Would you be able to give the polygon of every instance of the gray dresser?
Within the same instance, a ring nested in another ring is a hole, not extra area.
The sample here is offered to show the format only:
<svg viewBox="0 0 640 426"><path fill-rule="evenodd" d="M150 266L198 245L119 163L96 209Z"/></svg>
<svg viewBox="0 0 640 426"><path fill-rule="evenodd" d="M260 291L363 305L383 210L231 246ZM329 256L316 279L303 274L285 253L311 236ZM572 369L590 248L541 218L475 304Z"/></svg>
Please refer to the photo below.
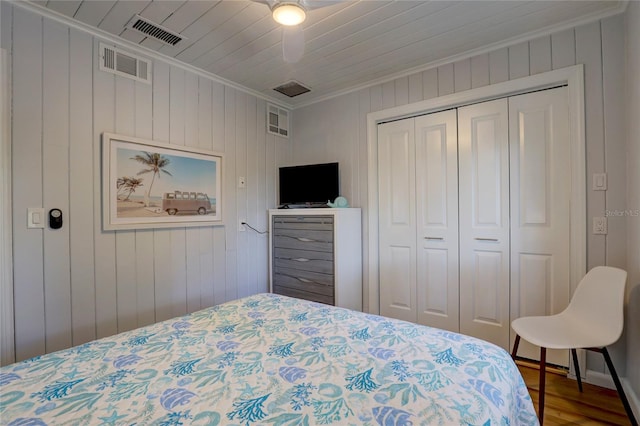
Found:
<svg viewBox="0 0 640 426"><path fill-rule="evenodd" d="M360 209L290 209L269 211L270 234L270 286L273 293L359 310L362 308L362 283L361 230Z"/></svg>

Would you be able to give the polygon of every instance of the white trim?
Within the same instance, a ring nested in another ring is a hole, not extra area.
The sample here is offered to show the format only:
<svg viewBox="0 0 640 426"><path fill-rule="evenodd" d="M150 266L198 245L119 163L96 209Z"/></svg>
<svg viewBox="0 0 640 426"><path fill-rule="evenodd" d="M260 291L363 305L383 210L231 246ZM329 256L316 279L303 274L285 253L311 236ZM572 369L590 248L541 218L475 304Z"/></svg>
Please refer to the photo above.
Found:
<svg viewBox="0 0 640 426"><path fill-rule="evenodd" d="M613 390L616 390L615 384L611 375L604 373L591 370L587 370L585 382L593 385L602 387ZM636 418L640 418L640 400L631 385L628 379L624 377L620 377L620 381L630 406Z"/></svg>
<svg viewBox="0 0 640 426"><path fill-rule="evenodd" d="M387 82L438 67L444 65L470 58L541 37L550 35L561 31L620 14L625 12L629 0L624 0L615 8L604 12L600 12L587 15L556 25L550 26L493 43L474 49L444 58L391 74L353 86L343 90L338 90L323 96L311 99L307 101L295 104L294 109L305 107L320 102Z"/></svg>
<svg viewBox="0 0 640 426"><path fill-rule="evenodd" d="M119 46L123 46L140 54L152 57L154 59L163 61L187 71L238 90L266 101L270 102L287 109L292 109L293 106L280 100L267 96L262 93L185 63L174 58L151 49L141 46L97 28L88 25L68 17L53 10L29 1L21 1L11 0L11 5L28 10L78 30L82 31L99 38L103 41L114 43Z"/></svg>
<svg viewBox="0 0 640 426"><path fill-rule="evenodd" d="M627 378L620 378L625 394L626 395L632 410L636 419L640 418L640 398L635 392Z"/></svg>
<svg viewBox="0 0 640 426"><path fill-rule="evenodd" d="M368 212L369 256L368 260L369 276L368 284L369 290L369 313L379 313L378 248L379 241L378 230L378 154L377 125L382 122L395 120L517 94L566 84L568 88L571 141L571 155L573 159L582 159L572 166L572 187L581 189L572 192L571 199L571 263L570 270L572 294L586 271L586 178L585 172L586 160L584 103L584 73L583 64L509 81L402 106L392 108L367 114L368 186Z"/></svg>
<svg viewBox="0 0 640 426"><path fill-rule="evenodd" d="M5 365L15 362L13 299L12 245L11 187L11 138L10 101L11 97L10 80L9 53L4 49L0 49L0 121L2 130L0 132L0 216L1 220L0 227L1 244L0 249L0 296L2 313L0 319L1 324L0 353L0 365Z"/></svg>
<svg viewBox="0 0 640 426"><path fill-rule="evenodd" d="M586 370L586 377L585 381L590 384L601 387L614 390L616 389L612 376L608 374L603 373L592 370Z"/></svg>

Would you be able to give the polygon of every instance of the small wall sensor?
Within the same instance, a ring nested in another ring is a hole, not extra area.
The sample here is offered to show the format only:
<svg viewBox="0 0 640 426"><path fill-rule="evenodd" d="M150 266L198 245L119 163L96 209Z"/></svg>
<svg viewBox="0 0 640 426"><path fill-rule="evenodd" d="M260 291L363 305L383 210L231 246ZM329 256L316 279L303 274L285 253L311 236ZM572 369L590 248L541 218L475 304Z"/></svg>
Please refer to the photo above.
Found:
<svg viewBox="0 0 640 426"><path fill-rule="evenodd" d="M51 209L49 212L49 225L51 229L57 229L61 228L63 223L62 216L62 212L60 209L54 208L56 209Z"/></svg>

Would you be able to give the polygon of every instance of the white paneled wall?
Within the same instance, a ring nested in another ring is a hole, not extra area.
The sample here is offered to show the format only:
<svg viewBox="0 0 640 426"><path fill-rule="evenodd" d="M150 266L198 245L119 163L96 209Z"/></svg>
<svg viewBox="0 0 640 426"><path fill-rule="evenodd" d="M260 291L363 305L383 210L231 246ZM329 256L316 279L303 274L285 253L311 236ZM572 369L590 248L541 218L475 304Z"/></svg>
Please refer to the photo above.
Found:
<svg viewBox="0 0 640 426"><path fill-rule="evenodd" d="M624 90L621 77L624 72L624 16L620 15L599 21L434 68L295 110L293 161L300 163L309 162L340 161L341 173L341 190L353 206L363 208L363 230L368 229L366 117L367 113L531 75L580 63L585 65L587 180L587 215L589 225L593 216L605 216L605 209L624 209L626 195L626 171L620 165L625 154L622 122L624 115ZM623 219L610 218L609 235L594 235L587 229L588 267L606 264L625 267L627 261L625 251L627 236ZM607 172L609 192L591 191L591 174ZM624 375L625 343L623 338L612 350L614 359ZM368 236L363 232L364 282L368 282ZM595 353L593 358L589 357L589 369L604 372L604 366L600 356ZM369 296L366 284L363 290L364 310L368 309Z"/></svg>
<svg viewBox="0 0 640 426"><path fill-rule="evenodd" d="M626 161L628 173L627 180L628 185L627 189L628 199L627 209L632 213L626 217L628 238L627 247L627 268L629 272L628 287L629 285L628 324L626 332L628 337L627 358L627 376L636 395L640 395L640 337L640 281L640 217L635 213L640 212L640 122L640 62L640 2L630 2L626 16L626 67L627 89L626 93L627 143L627 156ZM636 418L640 418L640 400L637 404Z"/></svg>
<svg viewBox="0 0 640 426"><path fill-rule="evenodd" d="M15 335L17 361L180 315L229 300L267 290L267 238L252 231L237 232L239 218L259 229L267 229L267 209L275 206L277 166L291 161L291 142L265 133L265 101L161 60L153 60L153 85L146 84L98 71L98 38L2 1L2 44L11 54L13 84L12 99L13 198ZM223 153L223 216L226 226L104 232L101 226L101 133L114 132L167 143L198 147ZM27 207L61 208L65 225L59 230L26 229ZM238 175L247 177L247 188L237 189Z"/></svg>

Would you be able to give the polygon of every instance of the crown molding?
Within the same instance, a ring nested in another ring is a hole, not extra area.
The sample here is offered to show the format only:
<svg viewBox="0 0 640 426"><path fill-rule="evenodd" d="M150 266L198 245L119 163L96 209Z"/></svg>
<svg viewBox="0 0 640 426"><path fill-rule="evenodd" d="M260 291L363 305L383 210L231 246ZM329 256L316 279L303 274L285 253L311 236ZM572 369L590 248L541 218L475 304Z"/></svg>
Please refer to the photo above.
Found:
<svg viewBox="0 0 640 426"><path fill-rule="evenodd" d="M507 47L572 28L626 12L629 0L618 1L616 7L608 10L590 14L555 25L550 26L464 52L374 79L359 84L348 88L339 90L298 103L289 103L270 96L185 63L156 51L139 45L73 19L38 4L22 0L9 0L11 4L31 11L102 39L125 47L138 53L170 64L253 96L292 111L301 108L401 78L441 66Z"/></svg>
<svg viewBox="0 0 640 426"><path fill-rule="evenodd" d="M38 4L22 0L11 0L7 2L15 6L35 13L91 35L105 41L112 43L153 59L162 61L200 76L222 84L289 110L294 109L293 105L272 97L267 96L262 93L252 89L190 65L169 56L119 37L102 30L73 19L67 16Z"/></svg>

